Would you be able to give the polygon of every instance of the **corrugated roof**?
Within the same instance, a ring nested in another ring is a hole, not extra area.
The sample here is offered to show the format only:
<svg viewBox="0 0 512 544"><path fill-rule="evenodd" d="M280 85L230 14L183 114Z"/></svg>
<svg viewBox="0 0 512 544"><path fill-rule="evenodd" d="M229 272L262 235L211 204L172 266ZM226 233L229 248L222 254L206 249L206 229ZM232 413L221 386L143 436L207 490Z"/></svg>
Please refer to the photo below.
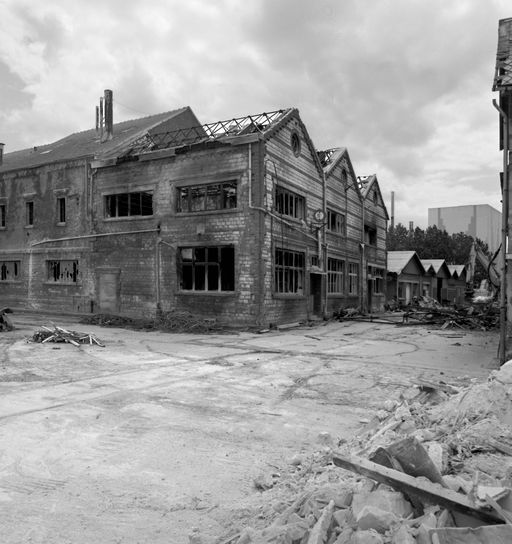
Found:
<svg viewBox="0 0 512 544"><path fill-rule="evenodd" d="M142 137L152 129L186 111L189 108L185 107L176 110L114 124L113 131L113 139L102 142L99 133L94 129L72 134L53 143L4 154L3 163L0 167L0 172L23 168L28 168L65 160L71 160L84 157L108 156L129 143Z"/></svg>
<svg viewBox="0 0 512 544"><path fill-rule="evenodd" d="M403 270L408 264L412 259L416 259L421 267L422 264L415 251L388 251L387 256L388 263L387 266L388 271L397 274L401 274Z"/></svg>
<svg viewBox="0 0 512 544"><path fill-rule="evenodd" d="M512 86L512 18L507 18L499 21L496 63L495 73L493 87L493 91L497 91L504 87Z"/></svg>

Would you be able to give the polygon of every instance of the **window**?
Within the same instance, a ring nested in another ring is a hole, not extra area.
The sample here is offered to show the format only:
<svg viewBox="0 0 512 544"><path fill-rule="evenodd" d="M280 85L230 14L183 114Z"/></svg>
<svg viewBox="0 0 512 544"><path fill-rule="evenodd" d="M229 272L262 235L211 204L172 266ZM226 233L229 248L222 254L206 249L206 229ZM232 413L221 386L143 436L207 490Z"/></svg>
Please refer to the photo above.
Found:
<svg viewBox="0 0 512 544"><path fill-rule="evenodd" d="M1 204L0 207L0 228L5 228L6 226L6 206L5 204Z"/></svg>
<svg viewBox="0 0 512 544"><path fill-rule="evenodd" d="M358 263L348 263L348 290L350 295L358 295L359 266Z"/></svg>
<svg viewBox="0 0 512 544"><path fill-rule="evenodd" d="M312 266L319 267L319 257L315 255L312 255L310 258L311 267Z"/></svg>
<svg viewBox="0 0 512 544"><path fill-rule="evenodd" d="M180 248L179 253L180 258L178 264L179 268L178 275L180 279L180 287L182 290L195 291L234 291L235 268L234 247L223 246L221 247L188 247Z"/></svg>
<svg viewBox="0 0 512 544"><path fill-rule="evenodd" d="M343 293L344 289L345 264L344 261L332 258L328 258L328 293Z"/></svg>
<svg viewBox="0 0 512 544"><path fill-rule="evenodd" d="M278 213L298 219L304 219L305 215L305 201L304 197L277 186L276 191L276 201L275 208Z"/></svg>
<svg viewBox="0 0 512 544"><path fill-rule="evenodd" d="M280 249L276 249L275 254L275 289L276 293L286 293L303 294L304 272L304 253Z"/></svg>
<svg viewBox="0 0 512 544"><path fill-rule="evenodd" d="M66 221L66 198L64 197L61 197L57 198L57 222L60 224L64 224Z"/></svg>
<svg viewBox="0 0 512 544"><path fill-rule="evenodd" d="M365 225L364 228L364 243L372 246L376 246L377 244L377 230L374 228L367 225Z"/></svg>
<svg viewBox="0 0 512 544"><path fill-rule="evenodd" d="M138 216L149 216L153 215L153 196L152 192L131 192L129 193L124 193L108 195L105 196L105 217L110 218Z"/></svg>
<svg viewBox="0 0 512 544"><path fill-rule="evenodd" d="M0 281L14 281L19 279L20 269L20 261L0 261Z"/></svg>
<svg viewBox="0 0 512 544"><path fill-rule="evenodd" d="M345 216L341 214L328 209L327 212L327 227L329 231L340 234L345 234Z"/></svg>
<svg viewBox="0 0 512 544"><path fill-rule="evenodd" d="M291 140L290 141L293 154L297 157L299 157L301 152L301 145L300 138L297 132L294 131L291 136Z"/></svg>
<svg viewBox="0 0 512 544"><path fill-rule="evenodd" d="M26 226L33 226L34 222L34 202L32 201L28 201L30 202L26 202Z"/></svg>
<svg viewBox="0 0 512 544"><path fill-rule="evenodd" d="M383 292L384 286L383 282L384 278L384 269L372 266L368 266L368 278L372 284L372 292L376 294L382 294Z"/></svg>
<svg viewBox="0 0 512 544"><path fill-rule="evenodd" d="M348 175L346 170L347 169L343 168L341 174L341 180L344 187L347 188L348 179Z"/></svg>
<svg viewBox="0 0 512 544"><path fill-rule="evenodd" d="M237 207L237 185L236 181L227 181L229 182L207 184L192 186L178 188L177 207L177 212L198 212L220 210L231 209Z"/></svg>
<svg viewBox="0 0 512 544"><path fill-rule="evenodd" d="M47 263L47 281L51 282L71 284L77 283L79 275L78 260L49 260Z"/></svg>

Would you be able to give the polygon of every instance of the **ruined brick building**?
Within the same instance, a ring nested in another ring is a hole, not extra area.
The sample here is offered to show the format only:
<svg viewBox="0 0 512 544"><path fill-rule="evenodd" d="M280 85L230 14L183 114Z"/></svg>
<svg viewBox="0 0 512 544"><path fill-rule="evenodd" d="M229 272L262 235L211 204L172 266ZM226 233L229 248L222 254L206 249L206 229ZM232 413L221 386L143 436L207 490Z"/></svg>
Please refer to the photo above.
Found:
<svg viewBox="0 0 512 544"><path fill-rule="evenodd" d="M202 126L190 107L114 125L110 92L105 93L105 124L38 148L3 154L0 168L0 299L3 305L48 310L145 316L173 309L186 310L230 324L265 326L327 315L342 307L380 308L384 304L386 257L385 245L388 216L376 176L356 177L346 148L317 152L296 109L291 108Z"/></svg>

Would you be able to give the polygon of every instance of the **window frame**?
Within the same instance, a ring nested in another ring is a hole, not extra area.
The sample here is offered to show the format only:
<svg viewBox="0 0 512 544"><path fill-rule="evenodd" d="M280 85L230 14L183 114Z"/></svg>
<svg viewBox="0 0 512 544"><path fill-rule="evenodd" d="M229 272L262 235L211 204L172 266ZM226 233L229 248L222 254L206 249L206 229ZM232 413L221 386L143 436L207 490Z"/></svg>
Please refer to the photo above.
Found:
<svg viewBox="0 0 512 544"><path fill-rule="evenodd" d="M340 235L345 236L346 232L346 219L345 215L337 211L327 208L327 231L331 233ZM334 230L332 227L332 222L334 225Z"/></svg>
<svg viewBox="0 0 512 544"><path fill-rule="evenodd" d="M347 276L348 282L347 289L348 295L355 296L359 294L359 263L353 262L349 262L347 269Z"/></svg>
<svg viewBox="0 0 512 544"><path fill-rule="evenodd" d="M224 245L192 246L179 246L177 254L177 266L178 270L177 279L180 293L211 294L234 294L236 287L236 274L235 249L234 245ZM213 289L209 283L215 279L218 288ZM186 278L184 274L184 270L190 270L190 277ZM190 258L184 257L186 251L190 253ZM201 260L201 252L205 254ZM226 264L223 269L223 260ZM213 258L216 252L217 258Z"/></svg>
<svg viewBox="0 0 512 544"><path fill-rule="evenodd" d="M27 200L25 203L25 227L33 227L34 225L35 208L33 200Z"/></svg>
<svg viewBox="0 0 512 544"><path fill-rule="evenodd" d="M5 230L7 227L7 205L4 203L0 203L0 230Z"/></svg>
<svg viewBox="0 0 512 544"><path fill-rule="evenodd" d="M80 284L80 276L79 259L46 259L45 263L46 269L46 282L44 283L55 285L76 285ZM66 272L65 263L70 264L72 269L72 270ZM70 281L69 277L73 278Z"/></svg>
<svg viewBox="0 0 512 544"><path fill-rule="evenodd" d="M304 296L305 292L305 267L306 257L305 252L298 251L276 247L274 251L274 294L279 295Z"/></svg>
<svg viewBox="0 0 512 544"><path fill-rule="evenodd" d="M67 200L65 196L60 196L56 198L57 211L56 209L57 217L57 225L66 225Z"/></svg>
<svg viewBox="0 0 512 544"><path fill-rule="evenodd" d="M274 210L279 214L300 221L304 221L306 217L306 200L305 196L279 185L277 185L275 191Z"/></svg>
<svg viewBox="0 0 512 544"><path fill-rule="evenodd" d="M371 225L365 224L364 227L364 243L372 247L377 247L377 228Z"/></svg>
<svg viewBox="0 0 512 544"><path fill-rule="evenodd" d="M339 295L345 293L345 272L346 268L344 260L333 257L328 257L327 262L327 291L329 295Z"/></svg>
<svg viewBox="0 0 512 544"><path fill-rule="evenodd" d="M193 184L179 185L176 188L176 214L198 213L224 212L238 209L239 203L239 188L237 179L228 179L224 180ZM194 201L193 195L193 191L203 191L202 205L195 210L193 205ZM215 200L209 200L209 190L219 187L219 192ZM233 200L229 195L229 189L234 189L234 205L226 205ZM183 202L186 200L182 197L186 194L187 209L184 209ZM216 207L208 207L211 202L216 200Z"/></svg>
<svg viewBox="0 0 512 544"><path fill-rule="evenodd" d="M21 277L21 260L0 260L0 282L3 283L13 282L20 281ZM13 271L13 277L7 277L10 266L7 265L12 265L14 270Z"/></svg>
<svg viewBox="0 0 512 544"><path fill-rule="evenodd" d="M106 193L102 194L104 211L103 215L104 220L148 219L155 216L154 202L154 190L142 190L126 191L122 192ZM143 214L131 213L132 209L137 206L136 202L131 201L138 195L139 201L138 206L141 212L144 208L143 195L147 195L147 197L151 197L151 213ZM126 213L120 214L120 207L122 208L121 212L126 210ZM124 203L121 199L125 199Z"/></svg>

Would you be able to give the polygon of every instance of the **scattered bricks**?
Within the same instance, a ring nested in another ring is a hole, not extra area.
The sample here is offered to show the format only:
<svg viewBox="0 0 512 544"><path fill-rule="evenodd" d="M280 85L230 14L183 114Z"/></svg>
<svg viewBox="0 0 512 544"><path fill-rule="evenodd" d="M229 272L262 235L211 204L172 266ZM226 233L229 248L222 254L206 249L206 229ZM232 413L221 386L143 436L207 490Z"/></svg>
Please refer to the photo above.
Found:
<svg viewBox="0 0 512 544"><path fill-rule="evenodd" d="M399 521L396 515L391 512L383 510L374 506L364 506L356 518L358 526L361 530L373 529L380 533L384 533L391 528L391 526Z"/></svg>
<svg viewBox="0 0 512 544"><path fill-rule="evenodd" d="M352 502L352 509L355 517L357 518L364 506L373 506L387 512L391 512L402 518L408 517L413 511L411 504L406 500L401 492L392 491L388 491L381 489L375 491L370 493L360 493L354 494Z"/></svg>
<svg viewBox="0 0 512 544"><path fill-rule="evenodd" d="M391 544L416 544L416 539L410 532L407 526L403 525L398 529L398 531L394 533L392 539Z"/></svg>
<svg viewBox="0 0 512 544"><path fill-rule="evenodd" d="M357 532L353 534L350 543L353 544L383 544L384 542L380 534L375 531L370 529L370 530L357 531Z"/></svg>

